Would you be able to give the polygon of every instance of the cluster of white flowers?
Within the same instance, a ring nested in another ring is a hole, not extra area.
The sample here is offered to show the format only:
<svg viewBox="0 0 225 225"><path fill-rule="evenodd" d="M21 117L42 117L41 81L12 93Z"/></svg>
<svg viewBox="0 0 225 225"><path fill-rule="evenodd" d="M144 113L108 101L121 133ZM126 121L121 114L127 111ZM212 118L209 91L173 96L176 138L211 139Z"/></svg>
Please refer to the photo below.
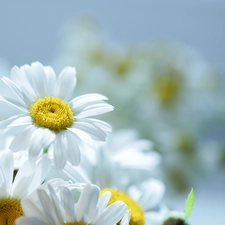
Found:
<svg viewBox="0 0 225 225"><path fill-rule="evenodd" d="M78 66L78 78L80 85L77 91L81 93L88 91L99 92L107 96L115 107L114 113L107 114L106 119L112 123L116 129L133 128L137 129L143 138L148 138L154 142L158 151L162 154L164 171L167 184L172 183L177 191L183 191L190 187L193 182L198 181L202 174L218 169L225 157L223 131L224 127L225 103L224 98L225 84L224 73L208 62L194 49L183 44L169 41L148 41L134 44L120 43L109 37L93 21L83 20L78 23L72 23L67 28L67 32L62 42L62 50L56 56L53 63L56 67L60 68L68 64Z"/></svg>
<svg viewBox="0 0 225 225"><path fill-rule="evenodd" d="M11 116L0 122L1 138L4 147L0 150L0 225L114 225L118 224L125 225L149 225L188 224L188 218L193 205L193 195L187 208L188 213L172 211L168 208L164 200L165 184L157 178L155 171L159 169L161 158L159 154L153 150L153 145L151 141L138 138L138 134L132 130L114 131L110 134L111 128L109 124L98 119L92 117L112 111L113 107L106 102L107 98L99 94L89 94L73 97L76 84L76 70L72 67L65 67L57 77L52 67L43 65L37 61L29 65L11 68L11 78L5 77L1 78L13 95L0 95L0 102L12 107Z"/></svg>

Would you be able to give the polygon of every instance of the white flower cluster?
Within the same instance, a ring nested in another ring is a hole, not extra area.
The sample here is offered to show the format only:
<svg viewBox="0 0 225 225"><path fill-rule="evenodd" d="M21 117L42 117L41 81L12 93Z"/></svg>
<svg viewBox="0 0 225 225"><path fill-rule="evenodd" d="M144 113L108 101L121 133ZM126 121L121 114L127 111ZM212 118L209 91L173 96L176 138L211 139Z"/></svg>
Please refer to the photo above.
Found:
<svg viewBox="0 0 225 225"><path fill-rule="evenodd" d="M57 77L51 66L43 66L39 61L28 65L12 68L10 78L4 76L2 80L14 96L0 95L0 101L16 110L11 112L12 116L0 122L1 138L2 146L0 160L0 225L114 225L118 224L125 225L158 225L166 225L170 219L174 222L176 218L175 214L168 209L163 198L165 190L165 184L157 178L157 173L161 160L160 154L153 150L153 145L151 141L138 138L138 134L132 130L115 131L110 134L111 128L109 124L98 119L92 117L112 111L113 107L106 102L106 97L96 93L73 97L76 84L76 70L72 67L65 67ZM187 224L189 215L179 211L177 221Z"/></svg>
<svg viewBox="0 0 225 225"><path fill-rule="evenodd" d="M223 98L225 91L225 75L220 69L208 62L194 49L183 44L166 40L160 41L144 41L130 44L118 42L107 36L93 21L83 20L78 23L72 23L67 28L67 32L62 40L61 49L54 60L55 67L61 68L68 64L78 66L78 78L80 85L77 91L81 94L87 90L96 91L107 96L115 107L114 113L108 114L105 118L113 124L116 129L133 128L137 129L143 137L152 140L156 145L157 150L162 154L164 171L167 184L172 184L176 191L183 191L201 178L201 175L211 171L216 171L224 161L225 156L224 145L224 128L225 102Z"/></svg>

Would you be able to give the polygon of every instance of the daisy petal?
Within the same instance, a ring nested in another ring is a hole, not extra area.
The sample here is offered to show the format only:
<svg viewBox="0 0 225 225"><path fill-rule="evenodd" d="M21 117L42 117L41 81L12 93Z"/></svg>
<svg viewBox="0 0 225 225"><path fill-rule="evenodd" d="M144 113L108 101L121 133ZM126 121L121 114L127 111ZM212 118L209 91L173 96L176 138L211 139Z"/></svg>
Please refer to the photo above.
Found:
<svg viewBox="0 0 225 225"><path fill-rule="evenodd" d="M31 137L34 131L34 129L33 125L31 125L26 127L25 126L24 130L23 130L16 136L15 137L12 141L9 147L10 149L11 150L15 152L18 151L23 150L28 146L29 142L26 140L30 140Z"/></svg>
<svg viewBox="0 0 225 225"><path fill-rule="evenodd" d="M59 134L57 134L57 136L53 144L54 148L54 164L56 168L56 169L61 170L63 169L66 163L67 159L66 153L65 151L65 147L67 146L64 139L63 135Z"/></svg>
<svg viewBox="0 0 225 225"><path fill-rule="evenodd" d="M17 198L20 199L21 199L27 195L28 193L28 189L30 183L31 183L33 176L34 168L35 164L28 160L20 167L20 168L17 173L15 177L15 179L12 186L12 195Z"/></svg>
<svg viewBox="0 0 225 225"><path fill-rule="evenodd" d="M91 103L94 103L106 100L108 100L108 98L102 95L98 94L84 94L86 95L82 95L75 98L70 101L70 104L73 109L77 112L80 112L81 111Z"/></svg>
<svg viewBox="0 0 225 225"><path fill-rule="evenodd" d="M45 66L44 68L46 76L46 80L45 84L46 94L47 92L49 96L54 96L55 87L56 81L56 76L55 72L52 67L48 66Z"/></svg>
<svg viewBox="0 0 225 225"><path fill-rule="evenodd" d="M29 65L26 65L19 68L16 66L12 68L11 73L11 78L13 82L17 85L22 92L24 97L25 94L27 100L28 98L30 102L34 102L37 97L32 87L30 82L29 81L28 77L26 75L25 71L25 67Z"/></svg>
<svg viewBox="0 0 225 225"><path fill-rule="evenodd" d="M21 204L25 215L28 215L35 218L41 218L43 222L47 222L45 223L49 225L54 225L53 221L50 220L49 216L47 216L41 211L36 203L32 202L29 198L26 198L21 200ZM19 218L23 218L25 217L21 217Z"/></svg>
<svg viewBox="0 0 225 225"><path fill-rule="evenodd" d="M108 112L113 111L114 107L106 103L98 103L100 104L95 104L87 106L81 113L75 115L76 118L82 118L98 115L103 114ZM74 110L75 112L75 109Z"/></svg>
<svg viewBox="0 0 225 225"><path fill-rule="evenodd" d="M5 96L1 95L0 97L0 101L2 101L6 103L11 106L16 107L14 108L18 109L23 112L28 113L28 111L25 107L24 109L24 105L20 102L7 96Z"/></svg>
<svg viewBox="0 0 225 225"><path fill-rule="evenodd" d="M39 154L43 147L44 148L48 148L51 143L55 140L55 134L50 130L44 128L40 128L40 127L35 129L29 141L29 156L32 158L36 158Z"/></svg>
<svg viewBox="0 0 225 225"><path fill-rule="evenodd" d="M73 166L78 165L80 162L80 151L79 147L77 143L77 137L74 133L70 132L68 132L66 133L67 145L67 149L68 153L67 151L69 161L70 161Z"/></svg>
<svg viewBox="0 0 225 225"><path fill-rule="evenodd" d="M4 171L5 183L5 187L8 192L11 190L12 181L13 177L14 166L14 162L13 155L11 151L7 151L3 153L0 158L0 166L2 170L3 173Z"/></svg>
<svg viewBox="0 0 225 225"><path fill-rule="evenodd" d="M33 217L29 217L25 216L27 217L19 217L16 221L16 225L50 225L48 224L43 221L38 219L38 218Z"/></svg>
<svg viewBox="0 0 225 225"><path fill-rule="evenodd" d="M79 122L79 121L74 123L73 128L75 128L83 131L89 135L92 139L97 140L105 141L107 135L106 134L106 133L99 128L93 124L92 124L85 122Z"/></svg>
<svg viewBox="0 0 225 225"><path fill-rule="evenodd" d="M74 89L76 85L76 72L75 68L71 67L65 67L59 75L57 83L57 92L56 94L58 97L63 99L66 100L70 99L73 93Z"/></svg>
<svg viewBox="0 0 225 225"><path fill-rule="evenodd" d="M25 104L23 100L23 96L20 90L16 84L11 80L7 77L3 77L2 80L16 95L18 97L19 101L21 104L22 105L25 107Z"/></svg>
<svg viewBox="0 0 225 225"><path fill-rule="evenodd" d="M51 165L51 161L46 157L42 157L40 161L37 163L34 174L33 175L33 179L29 186L29 193L30 193L40 186L40 185L46 178L50 169Z"/></svg>
<svg viewBox="0 0 225 225"><path fill-rule="evenodd" d="M60 205L54 205L54 204L51 200L49 196L46 192L47 191L41 190L43 189L38 189L37 192L39 199L43 209L44 214L50 218L54 224L60 224L57 218L55 207L57 208ZM49 216L50 215L52 216Z"/></svg>
<svg viewBox="0 0 225 225"><path fill-rule="evenodd" d="M24 115L22 114L18 114L20 115L13 116L9 118L6 120L0 122L0 130L3 129L7 129L5 128L15 120L21 117L22 116Z"/></svg>
<svg viewBox="0 0 225 225"><path fill-rule="evenodd" d="M121 201L117 201L109 205L103 212L105 213L101 215L96 223L96 224L101 225L114 225L122 219L122 218L125 214L127 210L127 207L125 203Z"/></svg>
<svg viewBox="0 0 225 225"><path fill-rule="evenodd" d="M95 207L96 207L99 195L99 189L97 186L89 184L87 184L84 188L78 201L77 206L76 219L78 222L81 221L85 221L86 217L86 215L91 215L94 213Z"/></svg>
<svg viewBox="0 0 225 225"><path fill-rule="evenodd" d="M61 201L64 209L68 214L67 217L68 215L67 221L73 221L75 220L74 205L75 204L74 201L72 193L66 188L62 188L60 192L61 197Z"/></svg>

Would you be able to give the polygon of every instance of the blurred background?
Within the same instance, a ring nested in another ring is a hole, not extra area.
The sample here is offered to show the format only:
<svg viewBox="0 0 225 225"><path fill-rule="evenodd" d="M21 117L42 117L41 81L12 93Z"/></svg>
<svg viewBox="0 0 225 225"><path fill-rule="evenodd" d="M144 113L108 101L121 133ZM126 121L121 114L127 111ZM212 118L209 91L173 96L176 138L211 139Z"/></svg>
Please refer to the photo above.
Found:
<svg viewBox="0 0 225 225"><path fill-rule="evenodd" d="M194 225L201 224L209 225L224 222L225 198L224 186L225 182L225 104L224 98L225 90L225 31L224 27L225 19L225 0L172 0L106 1L100 0L87 2L83 1L73 1L39 0L38 2L23 0L17 2L0 0L0 70L1 76L8 76L12 66L17 65L29 64L34 61L39 61L44 65L51 65L58 73L65 66L76 66L78 81L76 95L85 93L96 92L102 93L109 98L109 103L115 106L115 111L104 118L116 129L125 128L133 128L138 130L143 138L147 138L153 141L156 151L160 152L163 157L161 179L167 184L166 201L171 208L183 210L185 205L185 199L191 187L195 190L196 200L190 222Z"/></svg>

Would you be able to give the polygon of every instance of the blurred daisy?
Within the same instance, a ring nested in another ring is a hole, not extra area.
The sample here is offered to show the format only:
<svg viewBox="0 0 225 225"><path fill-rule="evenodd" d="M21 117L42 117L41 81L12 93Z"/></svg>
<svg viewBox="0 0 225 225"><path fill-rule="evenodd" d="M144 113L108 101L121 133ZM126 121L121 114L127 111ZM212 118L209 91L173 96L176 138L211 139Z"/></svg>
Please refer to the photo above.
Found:
<svg viewBox="0 0 225 225"><path fill-rule="evenodd" d="M163 220L160 224L165 225L177 224L182 225L189 225L188 218L185 214L184 212L176 211L169 211L171 212L167 212Z"/></svg>
<svg viewBox="0 0 225 225"><path fill-rule="evenodd" d="M111 205L107 206L110 196L109 192L106 193L99 198L99 189L96 185L86 184L79 198L76 202L72 193L69 189L65 187L61 189L58 197L51 185L48 186L49 192L45 191L42 189L37 190L39 200L37 204L28 198L22 201L22 205L24 212L25 216L20 218L16 221L16 225L38 225L36 224L45 225L71 225L76 224L83 225L87 224L92 225L114 225L123 219L123 217L126 217L127 207L122 201L118 201ZM122 225L126 225L126 220L122 220Z"/></svg>
<svg viewBox="0 0 225 225"><path fill-rule="evenodd" d="M0 100L19 109L21 113L15 115L0 123L0 129L4 132L17 130L18 134L11 143L10 148L13 151L18 151L22 149L28 148L29 157L36 158L41 152L41 150L48 148L54 152L54 161L55 165L58 169L62 169L68 159L74 165L79 164L80 160L79 141L89 142L93 140L104 141L111 128L108 124L100 120L89 118L89 117L105 113L113 110L112 106L103 101L108 99L100 94L87 94L71 99L73 93L76 85L76 73L75 68L69 67L64 68L57 79L53 69L49 66L43 66L40 62L35 62L30 65L24 65L19 68L15 66L11 71L11 79L4 77L2 79L5 84L9 86L16 96L18 100L5 96L0 96Z"/></svg>
<svg viewBox="0 0 225 225"><path fill-rule="evenodd" d="M14 161L12 152L6 151L1 155L0 160L0 224L14 225L15 219L23 215L23 211L21 205L21 200L29 195L33 191L38 187L39 187L46 177L50 168L50 163L48 158L44 157L36 164L35 162L27 161L21 166L13 181L14 165Z"/></svg>
<svg viewBox="0 0 225 225"><path fill-rule="evenodd" d="M106 141L106 142L100 144L93 149L86 146L82 150L80 167L74 167L69 163L67 163L62 173L66 174L67 178L71 179L74 181L81 182L94 183L102 188L115 186L124 189L132 184L146 180L151 176L158 175L160 170L161 156L152 148L154 147L152 142L146 139L140 139L137 131L130 129L125 130L118 130L110 133Z"/></svg>

